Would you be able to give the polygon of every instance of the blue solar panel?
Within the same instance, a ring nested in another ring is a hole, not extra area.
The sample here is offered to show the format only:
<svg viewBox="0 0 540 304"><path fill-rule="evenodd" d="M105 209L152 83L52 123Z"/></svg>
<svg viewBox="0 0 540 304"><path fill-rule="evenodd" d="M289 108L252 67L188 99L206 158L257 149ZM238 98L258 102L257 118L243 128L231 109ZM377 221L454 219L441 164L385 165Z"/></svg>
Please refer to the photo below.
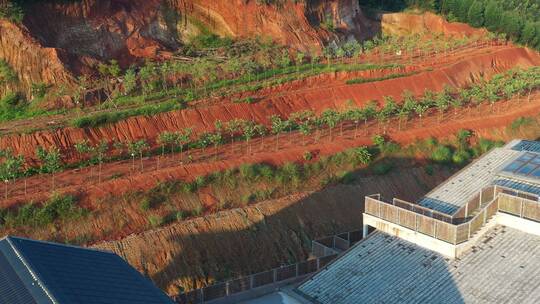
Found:
<svg viewBox="0 0 540 304"><path fill-rule="evenodd" d="M527 177L540 178L540 154L533 153L527 152L509 164L502 170L503 172L510 173Z"/></svg>
<svg viewBox="0 0 540 304"><path fill-rule="evenodd" d="M540 153L540 142L534 141L523 140L521 141L512 147L513 150L520 151L526 151Z"/></svg>
<svg viewBox="0 0 540 304"><path fill-rule="evenodd" d="M503 169L503 171L512 172L513 172L520 168L523 164L523 163L515 161L511 163Z"/></svg>
<svg viewBox="0 0 540 304"><path fill-rule="evenodd" d="M533 185L508 179L498 179L493 182L494 185L497 185L508 188L525 192L533 194L540 196L540 187Z"/></svg>
<svg viewBox="0 0 540 304"><path fill-rule="evenodd" d="M528 153L527 153L523 155L516 160L520 161L525 162L529 161L534 158L534 154Z"/></svg>
<svg viewBox="0 0 540 304"><path fill-rule="evenodd" d="M525 175L527 175L533 171L535 168L536 170L537 165L531 164L527 164L523 166L517 171L517 173Z"/></svg>

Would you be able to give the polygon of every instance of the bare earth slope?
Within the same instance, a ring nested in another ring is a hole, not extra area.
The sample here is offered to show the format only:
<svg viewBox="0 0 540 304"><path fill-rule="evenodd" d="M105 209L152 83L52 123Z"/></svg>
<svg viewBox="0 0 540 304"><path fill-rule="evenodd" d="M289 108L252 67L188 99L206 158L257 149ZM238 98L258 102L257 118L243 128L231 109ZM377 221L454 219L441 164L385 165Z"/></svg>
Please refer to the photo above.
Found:
<svg viewBox="0 0 540 304"><path fill-rule="evenodd" d="M362 228L361 215L363 211L363 196L370 194L380 192L391 197L395 195L409 199L418 198L450 175L451 171L444 171L435 176L428 176L423 169L407 169L402 172L381 177L372 177L359 180L357 184L337 186L313 193L304 193L277 200L264 202L247 208L220 212L216 214L175 224L162 229L131 236L121 240L99 244L96 247L112 250L120 255L136 268L150 276L159 287L172 294L178 293L178 286L188 290L228 276L237 276L256 272L307 258L311 246L310 239Z"/></svg>

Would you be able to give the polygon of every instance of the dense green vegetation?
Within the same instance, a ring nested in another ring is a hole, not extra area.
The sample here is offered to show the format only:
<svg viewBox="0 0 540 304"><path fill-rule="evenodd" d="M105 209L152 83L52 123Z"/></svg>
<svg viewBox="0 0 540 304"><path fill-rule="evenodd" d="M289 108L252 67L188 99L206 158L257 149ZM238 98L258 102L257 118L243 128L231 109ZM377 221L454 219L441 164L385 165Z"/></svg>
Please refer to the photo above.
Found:
<svg viewBox="0 0 540 304"><path fill-rule="evenodd" d="M0 225L9 228L14 228L26 226L34 227L36 228L45 226L59 220L75 220L85 216L88 212L87 210L78 206L77 205L75 197L69 195L65 196L53 195L48 201L43 204L36 204L30 203L16 209L0 209Z"/></svg>
<svg viewBox="0 0 540 304"><path fill-rule="evenodd" d="M512 40L540 50L540 0L525 1L519 0L386 0L382 1L368 0L360 0L360 4L374 8L394 11L412 7L436 12L445 15L451 21L458 21L468 23L475 27L485 27L491 31L503 33Z"/></svg>
<svg viewBox="0 0 540 304"><path fill-rule="evenodd" d="M23 10L19 2L20 1L4 1L0 2L0 19L7 19L15 23L21 23L24 16Z"/></svg>

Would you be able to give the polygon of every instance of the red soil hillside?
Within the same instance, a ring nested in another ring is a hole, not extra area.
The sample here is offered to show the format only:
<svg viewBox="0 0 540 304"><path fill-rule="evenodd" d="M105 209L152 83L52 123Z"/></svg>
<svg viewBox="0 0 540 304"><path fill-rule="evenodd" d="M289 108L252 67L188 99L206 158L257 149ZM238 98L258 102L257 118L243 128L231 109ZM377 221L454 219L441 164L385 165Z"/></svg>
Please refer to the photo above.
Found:
<svg viewBox="0 0 540 304"><path fill-rule="evenodd" d="M65 67L65 62L69 61L69 57L67 53L61 49L45 47L39 40L35 39L25 27L18 26L4 20L0 20L0 58L6 61L13 69L17 73L19 81L15 84L0 85L0 96L2 96L7 92L15 91L30 92L32 83L68 83L72 82L74 78L72 73Z"/></svg>
<svg viewBox="0 0 540 304"><path fill-rule="evenodd" d="M242 38L259 36L270 37L278 43L302 50L320 50L324 42L353 37L360 39L372 36L382 28L401 33L403 28L411 26L411 31L420 31L428 27L431 32L450 33L460 31L468 35L479 32L465 25L449 23L434 15L419 15L397 14L384 15L378 20L367 19L356 1L338 0L285 1L279 5L263 5L254 0L175 0L83 0L77 1L37 1L27 6L23 24L17 25L4 21L0 22L0 59L5 59L19 76L19 90L30 96L32 84L40 83L55 84L70 82L73 74L90 73L99 62L117 58L124 67L147 58L160 58L179 48L192 37L200 32L203 27L224 36ZM320 23L328 18L332 20L335 32L327 32ZM8 88L0 88L0 94Z"/></svg>
<svg viewBox="0 0 540 304"><path fill-rule="evenodd" d="M456 22L448 22L439 16L432 13L415 14L391 13L389 14L384 14L380 17L381 21L382 31L387 34L392 35L397 35L415 33L441 33L448 36L457 37L461 37L475 35L485 35L486 31L483 29L479 29L473 28L467 24Z"/></svg>
<svg viewBox="0 0 540 304"><path fill-rule="evenodd" d="M47 147L56 146L64 152L68 160L75 156L74 144L87 139L94 144L104 140L111 142L115 140L128 141L144 138L152 142L161 132L180 130L187 127L193 127L197 133L213 130L215 121L220 120L225 122L235 118L247 119L267 124L269 115L278 115L286 118L291 113L309 109L319 113L328 108L345 109L348 105L348 99L353 101L359 106L370 100L382 100L382 96L391 95L399 100L403 90L407 89L417 94L421 94L427 89L435 91L441 90L446 85L463 86L482 77L488 77L514 67L528 67L540 64L540 55L523 48L508 47L494 52L470 57L446 67L406 77L362 84L346 85L335 83L331 89L325 87L289 93L285 85L283 92L275 91L267 98L253 104L239 104L225 102L215 105L160 114L150 117L141 116L98 128L87 129L67 128L51 131L41 131L29 134L8 135L0 138L0 148L12 148L15 153L22 154L29 158L33 158L37 146Z"/></svg>

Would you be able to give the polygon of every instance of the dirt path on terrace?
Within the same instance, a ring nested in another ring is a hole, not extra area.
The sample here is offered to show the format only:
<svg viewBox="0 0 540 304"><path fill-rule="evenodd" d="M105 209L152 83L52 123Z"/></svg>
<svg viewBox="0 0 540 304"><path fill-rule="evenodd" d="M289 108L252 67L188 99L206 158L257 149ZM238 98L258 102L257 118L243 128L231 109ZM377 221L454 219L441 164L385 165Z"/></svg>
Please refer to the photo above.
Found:
<svg viewBox="0 0 540 304"><path fill-rule="evenodd" d="M214 148L201 149L164 157L148 157L143 159L127 160L104 164L101 173L101 183L98 182L98 166L77 170L70 170L55 175L55 190L62 193L78 193L84 198L84 202L90 207L100 198L119 195L128 191L147 190L155 186L159 181L172 180L192 180L196 177L238 166L244 163L257 163L264 162L277 165L302 159L307 150L317 157L332 154L350 147L370 144L373 135L382 133L384 128L375 122L369 122L367 126L361 124L358 132L353 124L344 124L342 137L340 127L334 128L331 139L328 128L314 133L309 139L296 132L282 135L278 138L273 136L252 140L249 147L245 142L220 146L216 157ZM474 109L464 109L456 113L449 113L439 122L439 115L435 112L421 121L415 119L402 126L402 130L398 130L398 121L391 121L386 129L387 134L391 139L403 144L411 143L418 139L429 137L444 137L454 134L460 129L471 129L483 135L490 136L484 131L505 127L519 116L533 116L540 113L540 95L535 95L530 102L524 101L499 102L493 110L488 104ZM52 190L52 175L37 175L17 182L8 186L8 199L0 200L0 207L8 207L14 204L32 201L40 201L49 196ZM192 156L192 161L188 163L188 153Z"/></svg>

